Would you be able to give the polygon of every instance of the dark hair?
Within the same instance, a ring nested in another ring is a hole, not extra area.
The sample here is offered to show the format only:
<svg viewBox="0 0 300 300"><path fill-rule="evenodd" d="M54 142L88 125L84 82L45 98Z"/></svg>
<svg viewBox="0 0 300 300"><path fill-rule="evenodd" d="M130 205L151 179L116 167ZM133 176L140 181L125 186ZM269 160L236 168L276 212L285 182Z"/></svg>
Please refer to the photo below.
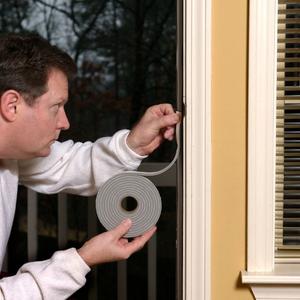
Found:
<svg viewBox="0 0 300 300"><path fill-rule="evenodd" d="M33 33L7 33L5 34L0 34L0 96L7 90L12 89L21 93L28 105L33 105L36 98L47 92L47 85L49 73L54 69L61 70L67 77L69 81L76 72L76 66L72 58L66 53L57 47L52 45L46 40L37 34Z"/></svg>

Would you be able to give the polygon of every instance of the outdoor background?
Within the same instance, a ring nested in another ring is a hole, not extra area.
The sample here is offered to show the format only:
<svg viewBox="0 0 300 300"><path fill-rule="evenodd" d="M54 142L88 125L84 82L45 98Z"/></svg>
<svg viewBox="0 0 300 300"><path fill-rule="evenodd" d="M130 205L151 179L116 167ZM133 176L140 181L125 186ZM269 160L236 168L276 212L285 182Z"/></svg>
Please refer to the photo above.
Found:
<svg viewBox="0 0 300 300"><path fill-rule="evenodd" d="M61 140L70 139L82 142L113 134L118 129L131 128L148 106L166 101L176 106L176 0L87 0L83 1L75 0L12 0L6 1L0 0L0 32L18 32L29 31L38 32L52 43L67 51L74 59L78 67L78 74L70 87L70 99L66 108L71 125L71 129L62 134ZM175 241L176 237L176 187L165 187L160 189L163 202L163 212L158 224L157 241L157 299L175 299L176 257ZM47 259L57 248L57 196L38 195L39 237L38 259ZM26 236L27 212L26 189L20 188L15 222L9 246L9 273L14 274L21 265L27 261L27 243ZM87 216L87 203L86 198L75 196L68 196L68 246L79 247L87 238L87 218L96 216ZM147 299L147 251L145 249L128 260L128 299ZM117 299L116 282L117 278L116 263L99 266L99 299ZM167 162L171 161L176 147L175 143L167 142L146 161ZM71 299L85 299L89 288L88 284L75 295ZM99 232L104 231L99 223Z"/></svg>

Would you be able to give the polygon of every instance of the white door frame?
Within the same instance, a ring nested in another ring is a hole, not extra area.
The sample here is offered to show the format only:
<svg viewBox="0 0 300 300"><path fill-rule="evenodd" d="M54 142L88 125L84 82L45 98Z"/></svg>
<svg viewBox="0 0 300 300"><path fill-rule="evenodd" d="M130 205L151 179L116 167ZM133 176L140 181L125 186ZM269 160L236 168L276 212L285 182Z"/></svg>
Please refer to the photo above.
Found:
<svg viewBox="0 0 300 300"><path fill-rule="evenodd" d="M184 200L183 239L184 243L183 256L183 295L185 300L209 300L211 296L210 288L211 264L211 175L211 0L184 0L183 34L184 48L183 53L184 61L183 65L184 91L185 116L184 121Z"/></svg>

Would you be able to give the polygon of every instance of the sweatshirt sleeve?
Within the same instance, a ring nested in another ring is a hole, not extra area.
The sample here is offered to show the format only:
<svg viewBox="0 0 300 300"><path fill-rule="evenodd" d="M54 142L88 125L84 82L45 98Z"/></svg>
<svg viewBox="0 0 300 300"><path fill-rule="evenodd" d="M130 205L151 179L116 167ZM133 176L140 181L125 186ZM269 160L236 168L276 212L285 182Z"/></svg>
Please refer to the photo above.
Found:
<svg viewBox="0 0 300 300"><path fill-rule="evenodd" d="M48 194L61 192L72 193L85 196L89 196L97 193L98 187L108 179L116 174L126 170L133 170L137 168L144 156L141 156L130 150L126 143L126 138L129 132L128 130L121 130L112 136L99 139L94 143L89 142L81 143L75 143L72 141L68 141L61 143L57 142L52 146L51 153L48 157L19 161L19 177L20 183L33 189L38 192Z"/></svg>
<svg viewBox="0 0 300 300"><path fill-rule="evenodd" d="M90 270L77 252L75 248L71 248L67 250L55 252L53 256L48 260L29 263L26 264L21 267L16 275L0 280L0 300L13 300L17 299L28 300L55 300L66 299L85 284L86 281L85 276Z"/></svg>
<svg viewBox="0 0 300 300"><path fill-rule="evenodd" d="M129 132L128 130L121 130L111 137L100 138L96 142L76 143L69 141L52 145L51 154L47 157L18 161L19 183L31 188L38 192L48 194L61 192L72 193L85 196L96 194L99 186L112 176L123 171L136 169L144 157L133 152L126 144L126 138ZM91 270L85 263L74 248L56 252L49 260L32 262L22 266L16 275L0 280L0 300L22 299L41 300L66 299L86 283L85 275Z"/></svg>

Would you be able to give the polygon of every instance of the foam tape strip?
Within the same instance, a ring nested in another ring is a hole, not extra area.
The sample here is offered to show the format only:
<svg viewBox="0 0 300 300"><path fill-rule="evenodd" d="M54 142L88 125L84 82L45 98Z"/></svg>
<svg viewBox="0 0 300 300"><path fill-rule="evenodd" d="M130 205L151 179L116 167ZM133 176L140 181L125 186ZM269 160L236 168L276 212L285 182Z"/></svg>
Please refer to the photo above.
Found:
<svg viewBox="0 0 300 300"><path fill-rule="evenodd" d="M129 218L132 220L132 226L125 237L137 237L153 227L157 222L160 216L162 207L160 194L157 189L151 181L145 177L134 174L127 174L123 173L113 177L102 186L98 193L96 201L96 209L99 220L106 229L109 230L114 228L121 223L124 219ZM127 197L131 197L135 199L137 203L137 207L131 211L124 209L121 202Z"/></svg>

